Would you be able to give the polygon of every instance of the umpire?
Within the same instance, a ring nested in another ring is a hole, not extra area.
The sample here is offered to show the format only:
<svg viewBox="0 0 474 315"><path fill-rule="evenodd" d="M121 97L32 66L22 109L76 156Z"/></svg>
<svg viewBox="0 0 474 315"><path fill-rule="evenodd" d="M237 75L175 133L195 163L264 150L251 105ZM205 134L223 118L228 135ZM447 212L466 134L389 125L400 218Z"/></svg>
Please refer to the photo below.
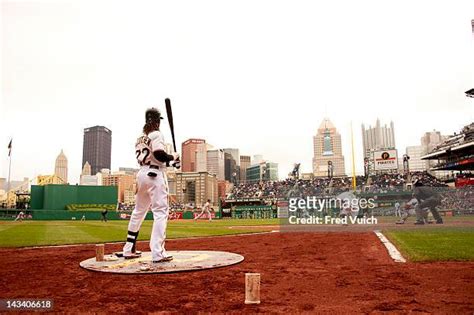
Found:
<svg viewBox="0 0 474 315"><path fill-rule="evenodd" d="M443 224L443 221L436 207L441 204L441 198L435 188L433 187L424 186L423 182L418 178L414 183L414 189L413 196L417 199L418 203L416 210L416 220L415 224L420 225L424 225L423 210L428 207L437 223L438 224Z"/></svg>

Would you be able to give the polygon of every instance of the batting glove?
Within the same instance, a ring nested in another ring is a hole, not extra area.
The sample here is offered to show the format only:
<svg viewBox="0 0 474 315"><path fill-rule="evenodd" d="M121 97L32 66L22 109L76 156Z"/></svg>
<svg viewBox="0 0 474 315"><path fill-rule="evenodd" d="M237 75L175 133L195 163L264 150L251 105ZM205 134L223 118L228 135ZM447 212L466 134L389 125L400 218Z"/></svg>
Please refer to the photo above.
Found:
<svg viewBox="0 0 474 315"><path fill-rule="evenodd" d="M181 165L181 163L179 159L175 161L171 164L174 168L179 169L180 169Z"/></svg>

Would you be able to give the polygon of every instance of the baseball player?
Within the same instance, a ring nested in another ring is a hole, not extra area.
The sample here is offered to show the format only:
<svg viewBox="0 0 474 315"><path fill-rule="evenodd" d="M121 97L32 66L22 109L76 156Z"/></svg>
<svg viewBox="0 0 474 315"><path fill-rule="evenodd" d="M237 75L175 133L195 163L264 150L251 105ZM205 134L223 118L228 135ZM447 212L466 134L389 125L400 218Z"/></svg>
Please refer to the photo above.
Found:
<svg viewBox="0 0 474 315"><path fill-rule="evenodd" d="M150 247L152 254L152 263L164 262L172 260L172 256L168 256L165 249L166 228L169 211L168 204L168 185L166 173L166 167L171 166L177 168L181 167L178 153L170 155L165 152L165 144L163 136L159 129L162 117L160 112L154 108L146 110L145 117L146 122L143 128L143 133L137 140L135 147L136 158L140 166L140 170L137 174L137 189L135 207L131 215L128 227L127 240L123 248L123 258L128 259L137 258L141 256L136 250L136 242L141 225L150 207L153 214L154 221L151 234Z"/></svg>
<svg viewBox="0 0 474 315"><path fill-rule="evenodd" d="M203 206L201 211L199 215L194 218L195 221L201 217L204 213L205 211L208 216L209 220L210 223L212 220L210 209L210 204L211 200L209 198L206 203Z"/></svg>
<svg viewBox="0 0 474 315"><path fill-rule="evenodd" d="M400 220L395 223L398 224L404 224L408 218L411 211L411 214L413 214L418 204L418 200L414 197L407 202L406 202L403 208L403 213Z"/></svg>
<svg viewBox="0 0 474 315"><path fill-rule="evenodd" d="M341 204L340 217L347 217L345 216L357 217L358 214L360 209L359 208L358 203L359 205L358 199L354 194L353 192L349 191L340 194L335 198L339 200L340 200Z"/></svg>
<svg viewBox="0 0 474 315"><path fill-rule="evenodd" d="M397 201L395 204L395 216L398 217L402 217L400 203Z"/></svg>
<svg viewBox="0 0 474 315"><path fill-rule="evenodd" d="M18 221L22 222L25 217L24 213L23 213L21 210L17 216L14 221Z"/></svg>

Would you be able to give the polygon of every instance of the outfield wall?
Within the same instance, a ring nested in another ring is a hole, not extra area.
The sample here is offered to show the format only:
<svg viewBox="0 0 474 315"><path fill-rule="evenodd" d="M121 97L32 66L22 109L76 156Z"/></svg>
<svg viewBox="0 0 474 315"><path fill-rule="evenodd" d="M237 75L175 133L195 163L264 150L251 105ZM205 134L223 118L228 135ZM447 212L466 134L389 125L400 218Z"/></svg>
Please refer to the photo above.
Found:
<svg viewBox="0 0 474 315"><path fill-rule="evenodd" d="M81 211L53 210L32 210L26 212L30 213L31 212L33 220L73 220L74 217L76 221L77 220L81 220L83 214L86 218L86 220L101 220L102 218L101 211ZM124 213L122 213L115 211L108 211L107 216L107 220L128 220L129 218L124 219L119 216ZM181 219L194 219L193 211L186 211L182 213ZM146 216L145 220L153 220L153 215L151 211L149 211ZM215 218L221 217L217 214L216 214ZM128 216L130 215L128 212Z"/></svg>
<svg viewBox="0 0 474 315"><path fill-rule="evenodd" d="M31 209L36 210L66 210L66 206L70 204L102 204L117 205L118 186L93 186L71 185L50 185L42 186L32 185L31 190Z"/></svg>
<svg viewBox="0 0 474 315"><path fill-rule="evenodd" d="M32 219L35 220L80 220L84 214L86 220L101 220L102 218L101 211L78 211L56 210L32 210ZM128 218L124 219L120 217L120 213L115 211L109 211L107 214L107 220L128 220ZM145 220L153 220L153 216L151 212L148 212Z"/></svg>

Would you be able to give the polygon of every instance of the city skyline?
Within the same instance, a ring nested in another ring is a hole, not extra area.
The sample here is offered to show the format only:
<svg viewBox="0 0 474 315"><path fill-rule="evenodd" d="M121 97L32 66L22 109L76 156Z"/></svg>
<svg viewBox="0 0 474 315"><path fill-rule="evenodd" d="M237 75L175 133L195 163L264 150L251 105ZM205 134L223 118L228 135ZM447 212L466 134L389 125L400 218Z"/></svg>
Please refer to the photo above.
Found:
<svg viewBox="0 0 474 315"><path fill-rule="evenodd" d="M265 2L257 4L243 2L238 6L205 2L199 5L190 2L186 10L173 3L146 3L141 8L119 4L112 13L104 3L38 3L2 2L2 61L1 144L0 177L8 177L8 143L13 137L12 160L12 180L50 173L57 153L62 147L68 154L70 184L78 182L81 169L82 130L88 126L102 125L114 131L111 168L135 167L133 144L142 129L146 107L156 106L164 113L164 97L170 97L173 105L177 143L189 138L202 138L220 148L237 148L248 155L261 154L279 165L280 177L287 176L295 162L302 162L302 173L311 173L312 139L322 118L326 116L337 126L341 137L347 174L351 173L350 125L352 121L355 140L357 173L363 173L362 141L359 126L376 120L393 121L396 126L396 144L401 153L408 146L417 145L423 133L436 129L444 135L455 133L474 120L473 102L463 94L474 85L472 70L474 50L471 25L474 9L470 1L461 2L456 8L434 2L427 11L424 5L403 1L388 11L376 2L363 4L343 3L347 10L341 13L337 4L300 4L289 7L281 3ZM172 141L165 119L162 126L166 142ZM211 7L222 12L219 16L212 14ZM157 12L167 13L156 20ZM240 22L243 17L249 22L242 26ZM265 14L270 6L273 14ZM109 23L102 23L105 15Z"/></svg>

